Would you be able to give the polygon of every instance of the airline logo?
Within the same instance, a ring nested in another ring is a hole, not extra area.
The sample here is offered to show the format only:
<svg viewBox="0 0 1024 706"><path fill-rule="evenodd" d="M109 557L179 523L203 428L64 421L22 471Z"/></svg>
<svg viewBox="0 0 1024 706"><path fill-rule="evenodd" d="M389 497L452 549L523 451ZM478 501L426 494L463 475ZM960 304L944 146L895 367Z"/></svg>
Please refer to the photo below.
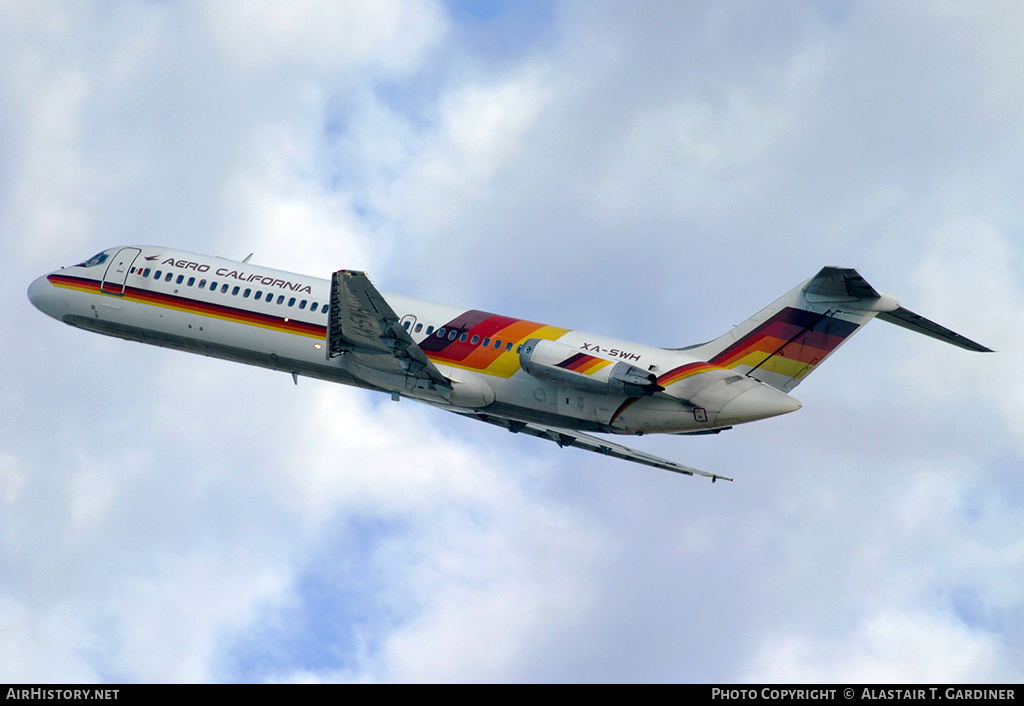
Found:
<svg viewBox="0 0 1024 706"><path fill-rule="evenodd" d="M445 324L418 344L428 357L437 364L449 365L502 377L510 377L520 369L517 347L531 338L555 340L567 333L568 329L508 317L477 310L469 310ZM449 337L453 330L459 332L453 339Z"/></svg>
<svg viewBox="0 0 1024 706"><path fill-rule="evenodd" d="M296 292L312 294L311 286L257 274L248 274L243 271L222 267L214 271L215 276L233 279L247 283L257 283L266 286L272 286ZM210 271L210 265L183 260L177 260L169 258L159 264L166 266L203 273Z"/></svg>
<svg viewBox="0 0 1024 706"><path fill-rule="evenodd" d="M730 369L742 366L773 372L783 376L798 379L804 377L821 361L858 329L860 324L844 320L836 317L795 308L787 307L759 326L746 336L712 359L713 364Z"/></svg>
<svg viewBox="0 0 1024 706"><path fill-rule="evenodd" d="M596 357L583 353L578 353L563 361L556 366L582 374L591 375L607 366L612 364L612 361Z"/></svg>

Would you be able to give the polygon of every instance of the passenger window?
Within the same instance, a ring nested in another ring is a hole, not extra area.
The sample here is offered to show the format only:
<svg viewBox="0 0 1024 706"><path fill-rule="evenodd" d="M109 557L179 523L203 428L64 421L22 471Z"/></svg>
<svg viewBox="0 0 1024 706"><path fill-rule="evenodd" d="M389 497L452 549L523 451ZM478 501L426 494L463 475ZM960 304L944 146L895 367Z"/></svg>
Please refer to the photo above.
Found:
<svg viewBox="0 0 1024 706"><path fill-rule="evenodd" d="M221 293L227 293L229 286L226 282L221 287Z"/></svg>
<svg viewBox="0 0 1024 706"><path fill-rule="evenodd" d="M307 300L302 300L299 305L300 310L304 310L305 309L307 304Z"/></svg>
<svg viewBox="0 0 1024 706"><path fill-rule="evenodd" d="M210 286L210 291L215 292L216 292L218 286L216 281L211 281Z"/></svg>
<svg viewBox="0 0 1024 706"><path fill-rule="evenodd" d="M296 299L293 297L291 298L290 298L288 302L288 306L291 307L295 304Z"/></svg>
<svg viewBox="0 0 1024 706"><path fill-rule="evenodd" d="M468 335L467 333L462 333L459 337L459 341L462 342L466 342Z"/></svg>
<svg viewBox="0 0 1024 706"><path fill-rule="evenodd" d="M521 343L516 349L516 353L518 354L522 352L523 346Z"/></svg>
<svg viewBox="0 0 1024 706"><path fill-rule="evenodd" d="M484 338L484 339L482 344L485 348L490 346L491 340L489 337Z"/></svg>
<svg viewBox="0 0 1024 706"><path fill-rule="evenodd" d="M195 282L195 277L190 277L187 282L187 286L191 287L194 286Z"/></svg>
<svg viewBox="0 0 1024 706"><path fill-rule="evenodd" d="M184 277L183 275L178 275L177 279L176 280L176 284L182 284Z"/></svg>
<svg viewBox="0 0 1024 706"><path fill-rule="evenodd" d="M453 329L449 332L448 336L448 340L453 341L455 340L458 334L457 330Z"/></svg>
<svg viewBox="0 0 1024 706"><path fill-rule="evenodd" d="M168 272L165 277L165 282L169 282L173 279L173 274L170 272Z"/></svg>
<svg viewBox="0 0 1024 706"><path fill-rule="evenodd" d="M513 342L509 341L506 345L505 351L507 352L511 351L513 346Z"/></svg>
<svg viewBox="0 0 1024 706"><path fill-rule="evenodd" d="M254 299L257 301L261 300L262 296L262 292L263 291L259 290L255 293Z"/></svg>
<svg viewBox="0 0 1024 706"><path fill-rule="evenodd" d="M204 278L203 280L200 280L199 287L201 289L205 289L207 282Z"/></svg>
<svg viewBox="0 0 1024 706"><path fill-rule="evenodd" d="M279 295L277 299L277 304L280 305L284 302L284 297L283 295Z"/></svg>
<svg viewBox="0 0 1024 706"><path fill-rule="evenodd" d="M235 286L234 288L233 286L232 292L231 292L233 296L237 296L239 292L240 288L239 286Z"/></svg>
<svg viewBox="0 0 1024 706"><path fill-rule="evenodd" d="M472 336L471 344L473 345L477 345L480 339L481 338L477 335Z"/></svg>
<svg viewBox="0 0 1024 706"><path fill-rule="evenodd" d="M427 334L428 336L433 334L434 328L432 325L427 327Z"/></svg>
<svg viewBox="0 0 1024 706"><path fill-rule="evenodd" d="M410 321L407 321L403 322L403 326L407 332L410 328Z"/></svg>
<svg viewBox="0 0 1024 706"><path fill-rule="evenodd" d="M324 304L322 307L322 313L326 314L328 311L328 304Z"/></svg>
<svg viewBox="0 0 1024 706"><path fill-rule="evenodd" d="M417 323L415 329L414 328L415 333L418 333L422 331L423 325L422 323Z"/></svg>
<svg viewBox="0 0 1024 706"><path fill-rule="evenodd" d="M317 302L312 302L310 306L310 310L314 312L317 310L318 304Z"/></svg>
<svg viewBox="0 0 1024 706"><path fill-rule="evenodd" d="M502 346L502 342L501 339L496 339L493 346L495 350L500 350Z"/></svg>
<svg viewBox="0 0 1024 706"><path fill-rule="evenodd" d="M249 297L251 293L251 289L250 288L246 288L243 293L243 298L247 298Z"/></svg>
<svg viewBox="0 0 1024 706"><path fill-rule="evenodd" d="M437 337L442 338L444 338L446 330L444 327L441 327L437 329Z"/></svg>
<svg viewBox="0 0 1024 706"><path fill-rule="evenodd" d="M159 280L162 276L162 272L163 271L157 270L154 275L154 279Z"/></svg>
<svg viewBox="0 0 1024 706"><path fill-rule="evenodd" d="M150 268L145 268L143 271L142 276L148 278L150 274L151 270Z"/></svg>

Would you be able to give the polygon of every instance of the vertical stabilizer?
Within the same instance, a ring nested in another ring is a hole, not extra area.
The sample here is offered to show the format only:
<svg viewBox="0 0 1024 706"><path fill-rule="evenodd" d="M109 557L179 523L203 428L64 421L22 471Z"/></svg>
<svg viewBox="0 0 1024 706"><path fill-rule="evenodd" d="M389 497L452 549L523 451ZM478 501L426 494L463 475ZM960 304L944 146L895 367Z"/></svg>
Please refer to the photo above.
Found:
<svg viewBox="0 0 1024 706"><path fill-rule="evenodd" d="M690 351L717 366L734 370L788 393L850 337L878 313L898 310L899 304L894 298L876 291L852 268L824 267L821 271L718 339L695 348Z"/></svg>

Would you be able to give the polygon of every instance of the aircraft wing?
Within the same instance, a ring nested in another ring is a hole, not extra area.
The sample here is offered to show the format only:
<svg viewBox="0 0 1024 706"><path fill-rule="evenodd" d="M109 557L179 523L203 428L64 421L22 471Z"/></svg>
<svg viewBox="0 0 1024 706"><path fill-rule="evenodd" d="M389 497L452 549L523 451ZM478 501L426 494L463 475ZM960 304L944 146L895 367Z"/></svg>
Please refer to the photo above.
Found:
<svg viewBox="0 0 1024 706"><path fill-rule="evenodd" d="M686 475L699 475L711 478L713 482L719 479L732 481L734 479L697 469L577 431L523 422L484 413L457 413L504 428L514 433L523 433L557 443L561 447L571 446L613 457Z"/></svg>
<svg viewBox="0 0 1024 706"><path fill-rule="evenodd" d="M363 271L341 270L334 273L332 278L327 339L329 357L345 354L357 355L362 363L381 371L428 381L433 384L449 387L450 383L438 370L399 322L399 318Z"/></svg>

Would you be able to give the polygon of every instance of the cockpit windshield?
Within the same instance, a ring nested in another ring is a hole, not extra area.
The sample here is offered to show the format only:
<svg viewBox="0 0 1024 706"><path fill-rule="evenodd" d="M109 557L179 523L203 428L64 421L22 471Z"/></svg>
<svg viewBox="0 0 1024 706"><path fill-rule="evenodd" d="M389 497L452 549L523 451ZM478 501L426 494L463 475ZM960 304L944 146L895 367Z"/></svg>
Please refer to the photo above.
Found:
<svg viewBox="0 0 1024 706"><path fill-rule="evenodd" d="M85 261L77 265L79 267L92 267L104 263L110 255L110 251L104 251L97 254Z"/></svg>

